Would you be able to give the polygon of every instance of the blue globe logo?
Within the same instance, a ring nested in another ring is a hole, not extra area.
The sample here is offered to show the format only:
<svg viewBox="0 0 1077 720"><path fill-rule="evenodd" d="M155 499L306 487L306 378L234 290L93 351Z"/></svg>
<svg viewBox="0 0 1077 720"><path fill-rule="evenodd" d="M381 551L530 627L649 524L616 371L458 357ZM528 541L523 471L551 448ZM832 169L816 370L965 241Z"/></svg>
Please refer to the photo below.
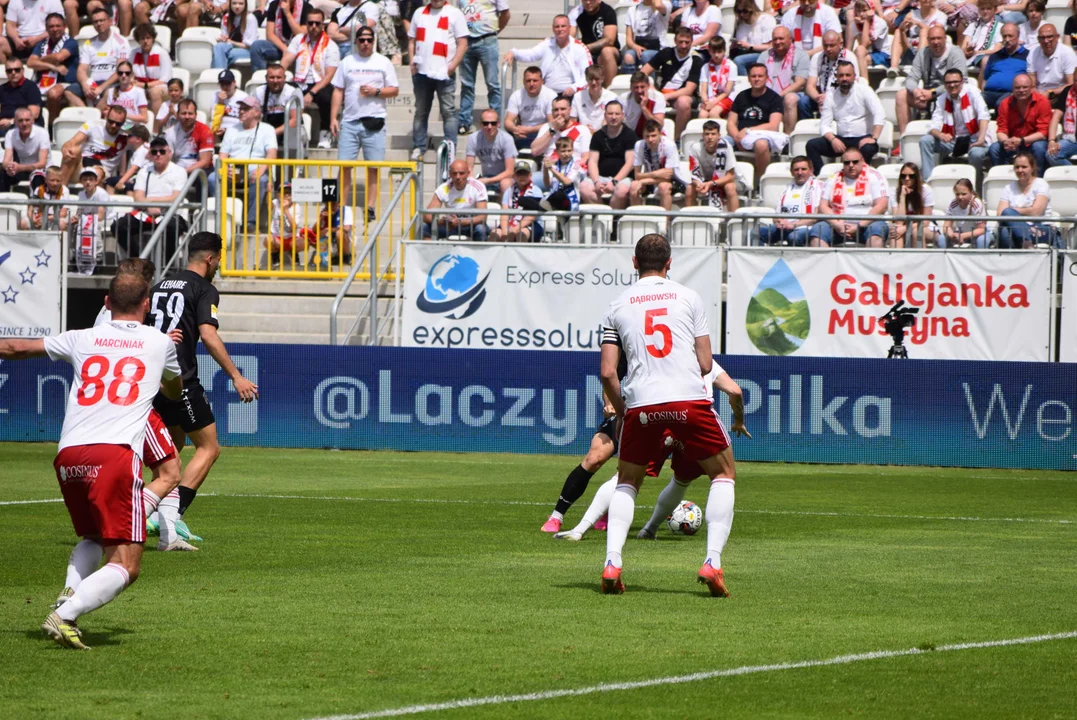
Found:
<svg viewBox="0 0 1077 720"><path fill-rule="evenodd" d="M433 264L426 280L424 291L417 300L417 307L424 312L435 314L444 314L453 319L461 319L469 316L478 310L486 295L485 284L488 274L480 279L480 266L472 257L451 253L440 258ZM462 308L459 313L453 313Z"/></svg>

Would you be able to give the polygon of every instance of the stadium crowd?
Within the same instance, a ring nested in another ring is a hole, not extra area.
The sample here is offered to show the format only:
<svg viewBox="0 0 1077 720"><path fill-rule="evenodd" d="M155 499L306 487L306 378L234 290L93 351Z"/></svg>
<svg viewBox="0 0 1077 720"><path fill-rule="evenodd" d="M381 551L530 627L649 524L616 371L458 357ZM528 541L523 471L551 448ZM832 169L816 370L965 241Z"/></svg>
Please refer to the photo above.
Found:
<svg viewBox="0 0 1077 720"><path fill-rule="evenodd" d="M664 209L700 205L730 212L754 203L788 216L760 229L758 242L821 245L857 242L873 246L1015 246L1061 242L1056 227L1014 219L988 225L987 214L1041 216L1052 212L1048 170L1069 165L1077 150L1077 89L1073 88L1077 9L1060 30L1046 20L1043 0L999 4L999 0L834 0L833 6L806 0L734 0L734 27L726 27L721 8L704 0L642 0L632 4L587 0L552 21L552 35L532 47L500 53L497 34L512 21L507 0L432 0L423 7L396 0L262 0L249 7L248 0L8 0L0 48L8 81L0 85L0 129L6 134L0 192L21 191L44 199L102 199L101 208L30 207L21 223L26 229L65 228L88 217L115 235L122 251L135 254L163 214L152 208L117 216L104 203L113 195L171 203L183 192L190 174L204 170L215 193L214 158L275 159L300 142L333 152L342 160L383 160L387 149L387 100L399 94L398 67L410 65L414 100L411 159L424 160L434 97L457 159L429 201L424 236L535 241L551 234L535 213L601 204L617 209L654 203ZM278 248L300 233L283 202L267 198L273 168L253 163L227 183L229 194L258 188L260 201L248 204L247 223L267 215ZM219 29L211 56L220 90L207 103L192 92L190 73L177 65L172 38L186 38L200 26ZM501 103L500 61L521 65L522 86ZM443 206L485 208L491 201L525 215L456 216ZM488 103L474 128L476 71L482 66ZM888 224L873 217L886 214L940 215L939 221ZM365 216L335 224L374 220L377 174L370 172ZM987 199L985 182L992 168L1004 168L1002 191ZM820 212L864 216L860 221L813 222L804 216ZM60 141L56 121L83 123ZM172 240L186 227L175 217Z"/></svg>

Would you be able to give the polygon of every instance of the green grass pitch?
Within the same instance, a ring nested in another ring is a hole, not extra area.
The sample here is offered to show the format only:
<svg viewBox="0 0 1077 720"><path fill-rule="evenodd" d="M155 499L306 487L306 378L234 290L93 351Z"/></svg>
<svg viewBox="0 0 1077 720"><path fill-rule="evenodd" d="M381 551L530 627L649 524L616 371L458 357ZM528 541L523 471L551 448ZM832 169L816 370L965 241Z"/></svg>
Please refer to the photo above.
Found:
<svg viewBox="0 0 1077 720"><path fill-rule="evenodd" d="M677 538L664 532L656 544L629 540L625 554L627 594L611 598L598 593L605 534L592 532L581 544L554 542L539 530L575 457L369 453L226 448L186 519L206 539L199 554L145 553L142 578L114 603L82 619L92 653L60 650L42 636L38 627L62 585L64 566L74 539L63 504L0 504L0 718L247 718L299 720L488 696L536 693L753 666L824 660L842 655L1064 633L1077 630L1077 477L1070 473L744 463L739 469L736 518L724 558L731 600L710 599L694 579L705 552L705 537ZM1024 645L968 649L713 678L689 683L429 712L423 718L738 718L1077 717L1077 637ZM51 466L55 446L0 444L0 502L59 497ZM573 525L613 464L600 472L567 520ZM650 506L669 471L643 488L638 503ZM708 488L696 483L687 496L702 505ZM651 510L638 507L634 530Z"/></svg>

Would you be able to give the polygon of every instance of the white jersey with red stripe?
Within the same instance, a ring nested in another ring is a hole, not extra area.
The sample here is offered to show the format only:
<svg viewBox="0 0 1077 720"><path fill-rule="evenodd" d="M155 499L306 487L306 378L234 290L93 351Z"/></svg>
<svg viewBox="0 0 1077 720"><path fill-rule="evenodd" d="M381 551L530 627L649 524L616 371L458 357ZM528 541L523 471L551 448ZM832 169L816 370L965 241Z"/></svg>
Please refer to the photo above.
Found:
<svg viewBox="0 0 1077 720"><path fill-rule="evenodd" d="M90 329L69 331L44 340L45 349L50 359L67 361L76 369L70 392L58 449L79 445L104 444L128 446L141 456L148 416L162 379L172 379L181 374L175 346L168 336L151 327L132 320L113 320Z"/></svg>
<svg viewBox="0 0 1077 720"><path fill-rule="evenodd" d="M628 373L620 386L627 408L679 401L707 400L711 396L701 373L695 350L695 339L710 334L709 321L700 296L694 291L669 279L658 276L649 276L641 279L611 303L604 318L602 343L619 345L627 359Z"/></svg>

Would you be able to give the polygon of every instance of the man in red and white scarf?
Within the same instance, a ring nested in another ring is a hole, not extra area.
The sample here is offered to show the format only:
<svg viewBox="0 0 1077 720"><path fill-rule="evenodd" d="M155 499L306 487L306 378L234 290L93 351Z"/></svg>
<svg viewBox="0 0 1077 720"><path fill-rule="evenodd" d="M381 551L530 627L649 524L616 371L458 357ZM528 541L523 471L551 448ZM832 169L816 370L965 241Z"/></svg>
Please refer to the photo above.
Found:
<svg viewBox="0 0 1077 720"><path fill-rule="evenodd" d="M781 25L787 28L793 35L793 39L798 49L812 56L822 51L822 37L825 32L833 30L841 34L843 29L836 12L830 5L821 3L817 0L799 0L798 6L785 12L781 20Z"/></svg>
<svg viewBox="0 0 1077 720"><path fill-rule="evenodd" d="M642 137L643 129L647 121L652 120L664 124L667 107L665 96L651 86L649 77L641 71L636 71L630 78L630 91L620 96L620 101L624 109L624 124L638 136Z"/></svg>
<svg viewBox="0 0 1077 720"><path fill-rule="evenodd" d="M988 149L987 134L990 121L990 112L979 91L966 83L960 71L955 69L946 72L944 76L944 93L936 102L929 133L920 139L921 163L921 174L925 181L930 179L931 174L940 157L953 155L955 147L959 144L968 143L968 149L960 154L964 156L967 152L968 162L980 173Z"/></svg>
<svg viewBox="0 0 1077 720"><path fill-rule="evenodd" d="M835 243L854 242L864 244L868 247L883 247L884 241L890 234L886 221L872 219L872 216L885 215L889 208L889 197L887 183L880 173L866 164L860 151L856 149L848 149L842 155L842 170L827 181L822 192L819 208L819 214L846 215L843 219L821 221L813 225L810 232L809 245L813 247L827 247Z"/></svg>
<svg viewBox="0 0 1077 720"><path fill-rule="evenodd" d="M281 64L287 70L294 64L293 79L303 93L304 107L309 108L316 105L319 112L321 127L318 148L330 148L332 137L330 131L332 92L331 81L340 63L339 47L329 37L325 31L324 12L317 9L310 9L307 18L307 33L293 37L283 57Z"/></svg>
<svg viewBox="0 0 1077 720"><path fill-rule="evenodd" d="M1071 86L1068 92L1059 95L1054 99L1052 116L1048 132L1048 141L1046 160L1050 167L1071 165L1071 157L1077 154L1077 84ZM1058 131L1061 122L1061 137Z"/></svg>
<svg viewBox="0 0 1077 720"><path fill-rule="evenodd" d="M579 123L570 113L571 104L568 98L560 97L553 101L551 109L552 122L543 125L531 147L531 153L534 158L555 156L557 139L568 137L573 143L573 158L580 162L581 166L586 169L590 154L590 145L592 134L589 128Z"/></svg>
<svg viewBox="0 0 1077 720"><path fill-rule="evenodd" d="M429 4L415 11L408 33L415 101L411 160L421 161L427 145L427 125L434 95L437 94L446 139L455 143L459 125L455 104L456 81L455 72L467 52L469 32L464 14L454 6L446 5L446 0L430 0Z"/></svg>
<svg viewBox="0 0 1077 720"><path fill-rule="evenodd" d="M837 66L839 62L847 62L853 65L854 76L859 76L855 54L849 50L842 47L842 40L839 33L827 30L823 35L823 51L812 58L805 91L798 94L798 119L812 118L821 108L826 96L827 91L835 82Z"/></svg>
<svg viewBox="0 0 1077 720"><path fill-rule="evenodd" d="M791 31L782 25L774 28L772 35L772 49L759 55L759 62L765 65L767 72L767 87L780 95L783 101L783 124L788 131L795 127L798 117L799 93L805 89L810 69L810 59L807 54L794 45Z"/></svg>

